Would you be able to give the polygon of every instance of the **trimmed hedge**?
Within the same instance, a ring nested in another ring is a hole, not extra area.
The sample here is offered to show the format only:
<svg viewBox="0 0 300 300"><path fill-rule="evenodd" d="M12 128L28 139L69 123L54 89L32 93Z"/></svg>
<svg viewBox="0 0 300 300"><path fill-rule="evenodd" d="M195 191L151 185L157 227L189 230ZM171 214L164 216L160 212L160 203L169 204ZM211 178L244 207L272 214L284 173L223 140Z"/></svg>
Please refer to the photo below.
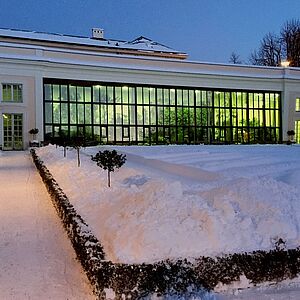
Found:
<svg viewBox="0 0 300 300"><path fill-rule="evenodd" d="M185 300L197 293L204 293L215 288L218 283L227 284L237 280L243 275L255 284L267 281L279 281L289 278L295 278L300 272L300 247L288 250L283 247L278 247L270 251L256 251L248 253L237 253L220 257L199 257L192 262L185 259L175 261L171 260L162 261L151 264L120 264L105 260L105 253L101 244L90 230L87 224L76 211L53 177L36 154L35 150L31 149L33 160L48 190L54 205L61 219L74 248L77 256L93 287L94 292L98 299L106 299L105 289L110 289L114 291L116 299L142 299L153 293L160 295L184 295Z"/></svg>

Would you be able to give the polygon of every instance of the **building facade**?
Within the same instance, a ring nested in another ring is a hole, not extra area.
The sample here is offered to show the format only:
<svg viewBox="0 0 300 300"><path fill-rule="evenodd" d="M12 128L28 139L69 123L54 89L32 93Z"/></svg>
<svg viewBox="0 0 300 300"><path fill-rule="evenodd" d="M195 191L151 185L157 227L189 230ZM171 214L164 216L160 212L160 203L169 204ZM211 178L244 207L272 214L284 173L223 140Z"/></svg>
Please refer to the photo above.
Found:
<svg viewBox="0 0 300 300"><path fill-rule="evenodd" d="M279 68L194 62L186 59L188 55L142 37L129 42L103 39L103 32L93 30L93 38L88 38L0 29L0 145L3 150L15 150L27 148L32 137L28 132L33 128L39 128L38 141L46 141L55 136L84 136L88 141L109 144L163 144L167 143L188 144L276 143L280 143L288 139L286 132L290 130L296 130L296 141L300 140L300 70L296 68Z"/></svg>

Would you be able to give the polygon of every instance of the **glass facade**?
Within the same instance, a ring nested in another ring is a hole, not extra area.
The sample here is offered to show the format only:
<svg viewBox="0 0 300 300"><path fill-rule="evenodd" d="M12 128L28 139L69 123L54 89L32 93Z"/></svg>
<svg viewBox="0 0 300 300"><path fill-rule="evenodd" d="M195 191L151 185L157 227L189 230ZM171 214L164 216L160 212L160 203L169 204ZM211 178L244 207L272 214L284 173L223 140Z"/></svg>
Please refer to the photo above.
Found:
<svg viewBox="0 0 300 300"><path fill-rule="evenodd" d="M221 143L276 143L281 142L281 105L280 92L234 90L174 87L166 86L146 86L127 84L115 84L48 79L44 79L44 124L45 140L58 135L71 136L85 136L87 140L103 143L114 144L158 144L171 143L176 144Z"/></svg>

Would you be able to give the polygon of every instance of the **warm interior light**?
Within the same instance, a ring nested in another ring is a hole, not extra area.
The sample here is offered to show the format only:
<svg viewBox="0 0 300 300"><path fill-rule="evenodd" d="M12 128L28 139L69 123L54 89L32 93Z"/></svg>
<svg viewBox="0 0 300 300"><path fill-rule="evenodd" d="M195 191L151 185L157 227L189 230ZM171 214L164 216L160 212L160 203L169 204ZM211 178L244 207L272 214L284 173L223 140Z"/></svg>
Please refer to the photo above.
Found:
<svg viewBox="0 0 300 300"><path fill-rule="evenodd" d="M281 66L284 67L289 67L290 63L289 61L281 61Z"/></svg>
<svg viewBox="0 0 300 300"><path fill-rule="evenodd" d="M5 113L4 115L3 113L3 118L6 119L8 118Z"/></svg>

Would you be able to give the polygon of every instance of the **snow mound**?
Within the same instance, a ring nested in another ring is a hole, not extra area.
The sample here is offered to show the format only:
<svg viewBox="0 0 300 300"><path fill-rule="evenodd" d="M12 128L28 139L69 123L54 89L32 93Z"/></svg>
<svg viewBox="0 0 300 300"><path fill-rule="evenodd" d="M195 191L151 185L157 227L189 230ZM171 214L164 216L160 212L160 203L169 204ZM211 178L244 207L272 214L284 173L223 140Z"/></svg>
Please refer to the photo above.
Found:
<svg viewBox="0 0 300 300"><path fill-rule="evenodd" d="M38 149L38 154L66 193L79 213L88 223L103 245L109 259L115 262L137 263L157 261L161 259L218 255L236 252L271 249L280 238L284 241L286 247L294 247L299 245L300 204L298 200L299 190L297 183L300 178L300 147L274 146L181 146L133 147L112 147L118 151L127 154L127 162L123 167L112 174L112 188L107 187L107 174L90 160L90 156L103 148L94 147L85 149L81 154L82 164L80 168L77 167L75 151L68 151L65 159L62 149L50 146Z"/></svg>

